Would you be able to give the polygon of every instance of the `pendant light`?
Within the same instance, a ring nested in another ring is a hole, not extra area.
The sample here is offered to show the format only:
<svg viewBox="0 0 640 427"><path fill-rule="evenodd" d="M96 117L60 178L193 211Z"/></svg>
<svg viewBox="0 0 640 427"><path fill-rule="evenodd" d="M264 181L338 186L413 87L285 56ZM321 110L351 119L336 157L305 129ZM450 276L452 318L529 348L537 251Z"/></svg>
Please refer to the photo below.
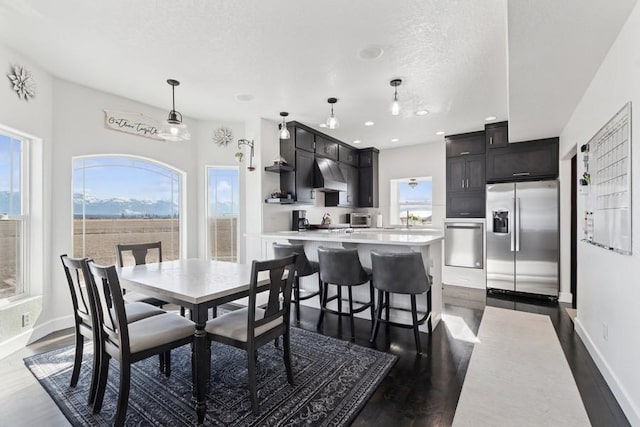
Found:
<svg viewBox="0 0 640 427"><path fill-rule="evenodd" d="M400 105L397 98L397 87L401 85L402 81L401 79L395 79L390 81L390 85L395 88L394 89L394 97L393 101L391 105L391 114L395 116L399 115L400 113Z"/></svg>
<svg viewBox="0 0 640 427"><path fill-rule="evenodd" d="M282 117L282 122L279 126L279 138L282 139L290 139L290 133L288 129L287 130L286 117L290 114L287 112L280 112L280 116Z"/></svg>
<svg viewBox="0 0 640 427"><path fill-rule="evenodd" d="M335 129L339 127L339 123L337 118L335 117L334 112L334 104L337 103L338 99L336 98L328 98L327 102L331 105L331 112L329 117L326 122L327 127L330 129Z"/></svg>
<svg viewBox="0 0 640 427"><path fill-rule="evenodd" d="M172 79L168 79L167 82L172 88L172 109L169 113L167 120L162 125L159 131L158 135L164 139L170 141L184 141L190 139L190 135L185 124L182 123L182 114L175 110L175 87L179 85L179 81Z"/></svg>

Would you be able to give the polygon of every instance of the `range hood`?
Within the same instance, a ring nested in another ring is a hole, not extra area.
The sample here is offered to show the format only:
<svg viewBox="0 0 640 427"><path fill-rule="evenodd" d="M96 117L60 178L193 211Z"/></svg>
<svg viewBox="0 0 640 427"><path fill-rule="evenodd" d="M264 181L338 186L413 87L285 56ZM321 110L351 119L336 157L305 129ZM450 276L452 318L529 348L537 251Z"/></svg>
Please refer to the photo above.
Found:
<svg viewBox="0 0 640 427"><path fill-rule="evenodd" d="M329 159L316 157L314 164L314 175L313 180L315 189L319 191L330 192L334 192L347 191L347 185L346 180L340 170L338 163Z"/></svg>

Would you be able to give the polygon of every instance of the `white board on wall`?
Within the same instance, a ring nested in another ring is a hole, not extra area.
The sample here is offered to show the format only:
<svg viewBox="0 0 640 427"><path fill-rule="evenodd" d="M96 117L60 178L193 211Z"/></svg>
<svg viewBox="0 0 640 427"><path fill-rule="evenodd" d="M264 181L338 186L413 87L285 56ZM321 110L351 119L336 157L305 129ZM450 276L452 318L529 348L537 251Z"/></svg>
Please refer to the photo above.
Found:
<svg viewBox="0 0 640 427"><path fill-rule="evenodd" d="M630 256L632 249L632 235L631 150L631 102L629 102L602 127L591 139L586 145L587 159L585 163L585 178L589 187L586 195L585 230L583 241Z"/></svg>

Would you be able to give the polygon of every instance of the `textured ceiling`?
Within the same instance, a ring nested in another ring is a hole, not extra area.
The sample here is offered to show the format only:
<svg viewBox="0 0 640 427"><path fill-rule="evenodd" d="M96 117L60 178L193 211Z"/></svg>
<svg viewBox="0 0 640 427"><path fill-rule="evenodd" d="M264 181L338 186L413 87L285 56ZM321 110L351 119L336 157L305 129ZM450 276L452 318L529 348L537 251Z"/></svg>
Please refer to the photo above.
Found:
<svg viewBox="0 0 640 427"><path fill-rule="evenodd" d="M328 115L327 97L340 98L334 110L342 126L325 132L347 142L362 140L362 145L383 148L443 140L435 132L455 133L482 129L486 115L506 121L508 100L519 113L511 118L526 121L528 112L545 117L539 106L549 101L547 92L539 93L549 81L548 77L533 79L530 87L526 84L530 71L526 63L546 54L547 37L526 45L527 37L539 37L525 17L531 8L541 30L558 36L558 29L574 11L551 0L542 0L544 8L537 1L509 0L509 13L522 31L509 24L509 34L518 41L510 44L510 58L517 59L517 66L510 66L507 79L507 0L349 0L208 0L138 0L134 1L116 0L0 0L0 42L26 55L58 77L169 110L171 98L167 77L182 81L176 92L176 108L187 116L203 119L241 120L258 117L277 120L279 111L290 111L290 118L317 127ZM404 109L399 117L390 116L389 108L393 93L388 81L394 78L403 78L398 95ZM360 59L359 51L372 44L382 47L384 54L376 60ZM611 40L621 25L617 22L599 26ZM558 132L556 122L568 119L567 113L541 131ZM250 94L252 101L238 101L237 95ZM413 113L426 108L430 114L420 117ZM575 105L575 87L567 103ZM532 52L515 52L519 44ZM374 121L376 126L364 127L366 120ZM508 99L508 82L515 89ZM552 18L558 10L565 20ZM609 4L603 0L588 0L592 3ZM528 111L528 101L519 97L534 99ZM632 0L615 0L628 4Z"/></svg>

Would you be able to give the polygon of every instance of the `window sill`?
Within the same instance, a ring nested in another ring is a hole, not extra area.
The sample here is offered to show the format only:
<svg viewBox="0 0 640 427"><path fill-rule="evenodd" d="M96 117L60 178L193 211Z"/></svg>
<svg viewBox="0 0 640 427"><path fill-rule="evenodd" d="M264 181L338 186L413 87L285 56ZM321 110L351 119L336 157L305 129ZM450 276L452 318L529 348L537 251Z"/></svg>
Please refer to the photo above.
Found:
<svg viewBox="0 0 640 427"><path fill-rule="evenodd" d="M0 311L8 310L23 304L27 304L34 301L41 300L43 296L39 295L34 296L23 296L13 300L0 300Z"/></svg>

